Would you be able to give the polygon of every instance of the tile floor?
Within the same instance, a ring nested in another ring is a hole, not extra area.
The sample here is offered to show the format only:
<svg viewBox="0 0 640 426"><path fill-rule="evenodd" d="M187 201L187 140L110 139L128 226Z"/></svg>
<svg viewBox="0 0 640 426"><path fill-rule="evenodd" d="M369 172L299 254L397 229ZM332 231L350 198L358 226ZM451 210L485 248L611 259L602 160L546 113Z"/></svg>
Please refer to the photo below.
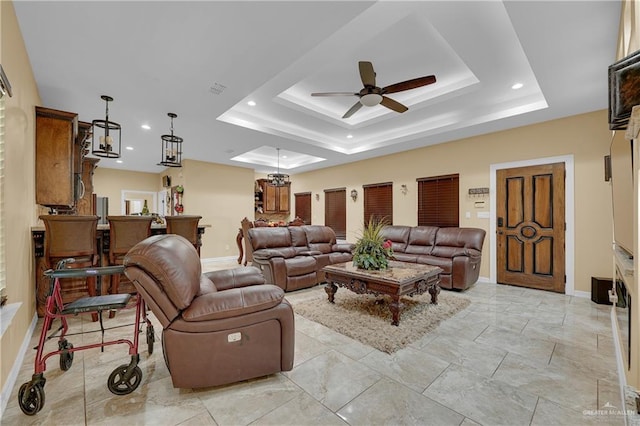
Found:
<svg viewBox="0 0 640 426"><path fill-rule="evenodd" d="M32 376L35 351L29 351L1 421L5 425L58 424L255 425L401 425L587 425L592 424L625 425L622 415L594 413L606 406L621 406L610 322L610 308L584 299L539 291L479 282L468 291L457 295L471 299L471 305L408 347L391 355L385 354L296 315L296 340L295 365L292 371L226 386L196 390L174 389L163 360L156 326L157 341L153 355L148 355L146 343L141 345L142 384L133 393L123 396L112 395L105 384L112 370L130 359L123 345L76 352L72 368L65 372L59 369L58 357L52 357L47 364L44 408L32 418L23 414L17 404L18 387ZM99 333L85 333L98 327L95 322L79 318L72 321L73 331L84 332L68 339L84 343L99 339ZM312 289L286 294L289 301L301 300L323 289L318 286ZM132 323L133 311L121 311L107 325ZM133 326L108 331L107 336L130 338ZM222 262L206 262L204 271L238 265ZM38 327L31 343L35 347L40 331Z"/></svg>

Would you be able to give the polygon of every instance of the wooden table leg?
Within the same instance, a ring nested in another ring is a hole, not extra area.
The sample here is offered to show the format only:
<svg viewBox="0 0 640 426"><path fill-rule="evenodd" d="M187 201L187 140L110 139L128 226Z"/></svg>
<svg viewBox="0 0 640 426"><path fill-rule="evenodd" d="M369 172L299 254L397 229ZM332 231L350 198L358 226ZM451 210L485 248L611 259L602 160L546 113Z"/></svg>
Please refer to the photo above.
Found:
<svg viewBox="0 0 640 426"><path fill-rule="evenodd" d="M435 283L430 284L428 290L431 296L431 304L438 304L437 298L439 293L440 293L440 288L437 282L433 282Z"/></svg>
<svg viewBox="0 0 640 426"><path fill-rule="evenodd" d="M242 228L240 228L236 238L236 242L239 250L239 256L237 261L239 265L240 264L242 263L243 256L244 256L242 244L243 237L243 233ZM245 265L246 267L246 262Z"/></svg>
<svg viewBox="0 0 640 426"><path fill-rule="evenodd" d="M327 293L329 302L334 304L334 296L338 287L333 283L331 282L326 284L324 288L326 293Z"/></svg>
<svg viewBox="0 0 640 426"><path fill-rule="evenodd" d="M389 308L392 314L392 320L391 324L395 326L399 326L400 313L402 309L405 305L400 302L400 297L395 295L391 295L392 300L389 304Z"/></svg>

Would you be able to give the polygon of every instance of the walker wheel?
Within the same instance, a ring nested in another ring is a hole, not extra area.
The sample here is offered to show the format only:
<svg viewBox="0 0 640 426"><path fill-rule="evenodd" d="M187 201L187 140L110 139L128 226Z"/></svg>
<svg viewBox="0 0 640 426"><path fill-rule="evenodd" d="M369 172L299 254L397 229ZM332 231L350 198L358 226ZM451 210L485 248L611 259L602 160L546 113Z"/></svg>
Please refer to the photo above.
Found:
<svg viewBox="0 0 640 426"><path fill-rule="evenodd" d="M148 347L148 353L150 356L153 352L155 338L153 325L148 325L146 331L146 339Z"/></svg>
<svg viewBox="0 0 640 426"><path fill-rule="evenodd" d="M139 386L142 376L142 370L137 366L134 367L129 378L126 378L128 373L129 365L127 364L123 364L115 369L109 376L107 384L108 388L113 394L120 395L126 395L134 391Z"/></svg>
<svg viewBox="0 0 640 426"><path fill-rule="evenodd" d="M23 383L19 389L18 398L19 405L24 414L31 416L36 414L43 408L45 401L45 395L43 385L40 383L32 384L31 382Z"/></svg>
<svg viewBox="0 0 640 426"><path fill-rule="evenodd" d="M66 371L70 369L72 365L74 357L74 353L66 350L73 348L73 344L69 343L65 340L60 346L61 353L59 363L60 361L60 368L62 371Z"/></svg>

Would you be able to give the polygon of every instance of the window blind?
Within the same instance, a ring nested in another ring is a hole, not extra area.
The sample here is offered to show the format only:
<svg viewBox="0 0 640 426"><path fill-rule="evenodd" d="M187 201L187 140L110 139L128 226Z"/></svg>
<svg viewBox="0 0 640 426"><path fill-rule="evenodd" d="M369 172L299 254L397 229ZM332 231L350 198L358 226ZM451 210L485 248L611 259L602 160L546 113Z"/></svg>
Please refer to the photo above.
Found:
<svg viewBox="0 0 640 426"><path fill-rule="evenodd" d="M328 226L332 228L336 234L336 238L342 239L346 238L346 188L340 188L338 189L330 189L324 191L325 201L325 226Z"/></svg>
<svg viewBox="0 0 640 426"><path fill-rule="evenodd" d="M392 191L393 185L390 181L386 183L363 185L364 197L364 223L367 224L371 218L375 221L386 220L388 224L393 224L393 208Z"/></svg>
<svg viewBox="0 0 640 426"><path fill-rule="evenodd" d="M424 226L453 227L459 227L459 174L448 175L417 179L418 185L418 226Z"/></svg>

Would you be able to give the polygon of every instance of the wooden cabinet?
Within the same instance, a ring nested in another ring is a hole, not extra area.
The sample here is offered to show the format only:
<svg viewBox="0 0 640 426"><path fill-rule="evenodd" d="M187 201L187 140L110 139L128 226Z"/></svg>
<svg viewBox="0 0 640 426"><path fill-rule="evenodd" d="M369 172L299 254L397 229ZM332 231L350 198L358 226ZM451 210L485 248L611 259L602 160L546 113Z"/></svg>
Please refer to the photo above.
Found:
<svg viewBox="0 0 640 426"><path fill-rule="evenodd" d="M257 180L262 190L262 202L264 213L284 213L288 214L290 210L290 183L288 183L284 186L275 186L269 183L269 181L265 179Z"/></svg>
<svg viewBox="0 0 640 426"><path fill-rule="evenodd" d="M36 145L35 149L36 165L36 203L57 210L75 211L78 201L82 196L82 168L88 138L91 131L91 123L78 122L77 114L48 108L36 107Z"/></svg>
<svg viewBox="0 0 640 426"><path fill-rule="evenodd" d="M85 157L82 162L82 170L81 181L82 189L77 204L77 215L96 215L96 210L93 189L93 175L97 164L100 160L96 158Z"/></svg>

